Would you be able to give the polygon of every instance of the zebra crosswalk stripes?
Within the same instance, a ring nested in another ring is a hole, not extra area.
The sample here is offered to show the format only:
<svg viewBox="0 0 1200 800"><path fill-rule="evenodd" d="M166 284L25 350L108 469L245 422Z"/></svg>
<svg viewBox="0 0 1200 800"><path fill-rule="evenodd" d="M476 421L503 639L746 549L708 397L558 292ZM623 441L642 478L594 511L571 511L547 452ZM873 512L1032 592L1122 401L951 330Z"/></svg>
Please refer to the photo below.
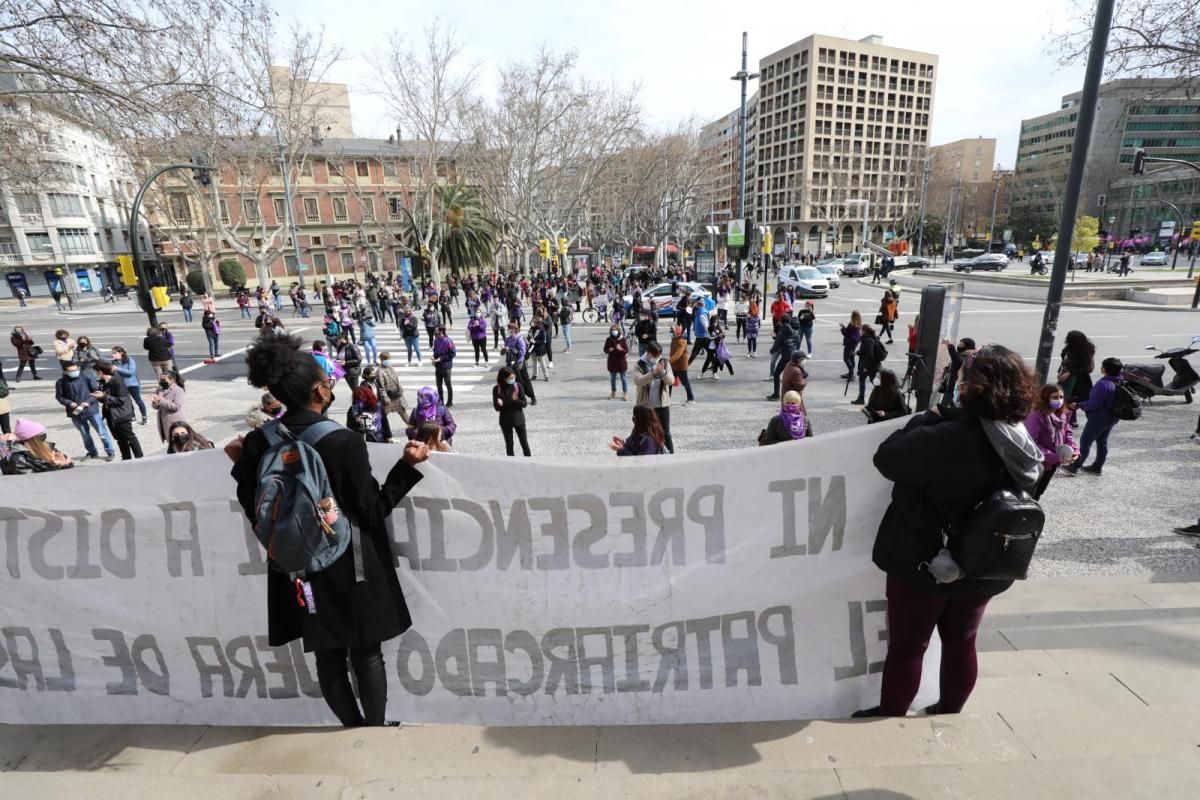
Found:
<svg viewBox="0 0 1200 800"><path fill-rule="evenodd" d="M391 366L407 391L412 392L412 387L435 386L435 368L431 361L431 349L426 335L422 332L420 344L420 365L414 360L412 365L408 365L406 346L399 330L389 323L379 323L375 330L375 341L379 352L389 352ZM504 364L503 356L491 347L491 335L489 330L488 354L490 363L484 368L475 366L473 346L464 327L457 327L446 331L456 346L457 354L453 362L452 377L455 395L468 394L481 389L488 392L495 379L495 371Z"/></svg>

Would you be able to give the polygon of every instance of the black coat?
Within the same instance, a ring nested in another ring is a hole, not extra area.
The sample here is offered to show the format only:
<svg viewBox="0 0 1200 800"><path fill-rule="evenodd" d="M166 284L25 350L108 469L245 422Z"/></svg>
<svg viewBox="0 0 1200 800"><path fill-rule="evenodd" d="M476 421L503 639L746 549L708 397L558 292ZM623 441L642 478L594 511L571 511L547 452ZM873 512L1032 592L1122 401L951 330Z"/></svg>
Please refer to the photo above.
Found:
<svg viewBox="0 0 1200 800"><path fill-rule="evenodd" d="M102 387L105 395L101 400L103 407L103 415L108 423L118 423L133 420L135 416L132 398L122 377L114 373Z"/></svg>
<svg viewBox="0 0 1200 800"><path fill-rule="evenodd" d="M858 369L858 374L874 377L883 363L886 353L884 348L877 336L869 335L864 335L860 341L858 353L859 358Z"/></svg>
<svg viewBox="0 0 1200 800"><path fill-rule="evenodd" d="M148 354L148 359L152 362L167 362L172 360L170 346L161 335L155 335L153 336L146 336L143 341L143 346Z"/></svg>
<svg viewBox="0 0 1200 800"><path fill-rule="evenodd" d="M941 531L947 523L951 530L966 523L974 507L995 491L1008 485L1007 469L988 440L979 418L970 412L955 408L943 410L943 417L931 411L917 416L881 444L874 457L875 466L884 477L894 482L892 500L880 524L873 550L873 562L882 570L922 591L940 594L989 597L1009 589L1011 581L967 579L940 586L921 565L935 557L943 545Z"/></svg>
<svg viewBox="0 0 1200 800"><path fill-rule="evenodd" d="M519 382L512 387L495 385L492 391L494 409L499 413L499 421L501 425L521 426L526 424L524 410L528 404L527 398ZM516 389L517 397L514 401L512 397L512 389ZM503 406L497 403L503 399Z"/></svg>
<svg viewBox="0 0 1200 800"><path fill-rule="evenodd" d="M339 430L324 437L315 448L325 465L338 507L362 530L364 582L355 584L352 546L327 569L309 576L318 613L310 614L296 603L296 590L287 575L271 568L267 580L268 630L270 645L276 647L302 637L305 651L330 648L364 647L399 636L413 624L396 573L385 524L386 516L423 477L417 469L398 460L382 486L373 478L363 438L348 430ZM232 470L239 502L253 522L258 466L267 449L266 437L257 429L246 436L241 457ZM294 433L299 434L323 417L310 409L286 413L281 421Z"/></svg>

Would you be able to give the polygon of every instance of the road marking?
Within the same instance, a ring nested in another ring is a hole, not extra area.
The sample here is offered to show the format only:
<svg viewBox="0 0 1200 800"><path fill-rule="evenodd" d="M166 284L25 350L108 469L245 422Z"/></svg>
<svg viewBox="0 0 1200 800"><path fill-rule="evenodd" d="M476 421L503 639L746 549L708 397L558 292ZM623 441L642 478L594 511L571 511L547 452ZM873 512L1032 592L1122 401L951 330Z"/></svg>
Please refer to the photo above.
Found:
<svg viewBox="0 0 1200 800"><path fill-rule="evenodd" d="M250 345L248 345L236 350L225 353L213 361L213 363L220 362L232 357L246 352ZM207 366L212 366L208 361L202 361L199 363L178 371L181 374L185 374ZM289 330L289 334L297 334L309 329L305 327Z"/></svg>

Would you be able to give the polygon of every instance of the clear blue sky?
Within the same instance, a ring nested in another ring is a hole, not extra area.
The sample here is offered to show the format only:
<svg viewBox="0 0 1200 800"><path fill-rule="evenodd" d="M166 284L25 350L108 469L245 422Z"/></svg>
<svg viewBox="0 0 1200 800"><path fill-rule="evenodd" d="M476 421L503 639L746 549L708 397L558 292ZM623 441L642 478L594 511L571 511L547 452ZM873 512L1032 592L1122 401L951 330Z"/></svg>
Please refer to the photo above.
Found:
<svg viewBox="0 0 1200 800"><path fill-rule="evenodd" d="M1057 109L1062 94L1080 89L1083 67L1060 68L1055 60L1056 33L1072 28L1073 0L1008 0L1001 4L931 1L919 4L906 2L802 3L771 0L748 4L696 0L688 3L653 0L556 1L539 0L499 3L494 0L462 0L452 5L403 2L383 6L367 0L298 0L285 13L311 26L324 26L328 37L342 46L348 57L334 69L329 78L350 85L356 134L384 138L396 127L381 102L366 91L371 77L366 54L383 45L390 30L400 29L419 37L421 28L437 17L454 28L468 61L479 64L485 80L498 64L524 58L544 42L554 48L577 50L582 70L594 80L639 83L649 125L665 128L691 116L705 123L736 107L738 86L728 78L738 69L741 30L749 32L751 70L758 58L814 32L854 39L880 34L886 44L934 53L941 57L933 122L933 144L979 136L998 138L997 158L1005 168L1013 166L1020 119Z"/></svg>

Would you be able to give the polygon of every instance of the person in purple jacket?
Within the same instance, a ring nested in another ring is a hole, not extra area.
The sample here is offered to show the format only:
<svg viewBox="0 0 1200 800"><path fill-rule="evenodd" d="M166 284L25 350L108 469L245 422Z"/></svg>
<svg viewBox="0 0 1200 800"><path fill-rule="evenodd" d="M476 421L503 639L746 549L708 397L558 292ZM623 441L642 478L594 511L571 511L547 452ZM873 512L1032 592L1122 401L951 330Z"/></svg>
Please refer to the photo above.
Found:
<svg viewBox="0 0 1200 800"><path fill-rule="evenodd" d="M531 405L536 406L537 402L526 364L528 349L524 338L521 334L519 324L511 321L508 326L508 333L501 351L505 356L507 366L513 370Z"/></svg>
<svg viewBox="0 0 1200 800"><path fill-rule="evenodd" d="M1074 477L1081 471L1099 477L1107 458L1109 437L1118 420L1114 412L1117 387L1120 382L1123 363L1118 358L1107 358L1101 363L1102 379L1094 384L1086 401L1077 404L1077 408L1087 413L1087 420L1082 433L1079 448L1079 457L1071 464L1062 470L1065 475ZM1097 450L1096 460L1090 465L1084 466L1093 443Z"/></svg>
<svg viewBox="0 0 1200 800"><path fill-rule="evenodd" d="M471 311L471 316L467 326L474 351L475 366L479 368L481 354L485 365L490 364L487 346L487 322L477 308ZM467 303L470 304L470 298Z"/></svg>
<svg viewBox="0 0 1200 800"><path fill-rule="evenodd" d="M1070 420L1071 412L1065 402L1063 388L1054 384L1046 384L1041 389L1038 400L1032 411L1023 423L1030 436L1043 454L1043 473L1032 493L1035 500L1041 497L1059 466L1067 466L1074 463L1080 451L1074 440Z"/></svg>
<svg viewBox="0 0 1200 800"><path fill-rule="evenodd" d="M632 419L634 427L630 435L624 439L614 436L608 447L620 456L637 456L662 454L667 452L665 442L665 432L654 409L643 405L634 405Z"/></svg>
<svg viewBox="0 0 1200 800"><path fill-rule="evenodd" d="M863 321L859 311L853 310L851 315L849 324L839 326L843 337L843 360L847 368L847 373L840 376L843 380L849 380L853 378L855 371L855 353L862 338Z"/></svg>

